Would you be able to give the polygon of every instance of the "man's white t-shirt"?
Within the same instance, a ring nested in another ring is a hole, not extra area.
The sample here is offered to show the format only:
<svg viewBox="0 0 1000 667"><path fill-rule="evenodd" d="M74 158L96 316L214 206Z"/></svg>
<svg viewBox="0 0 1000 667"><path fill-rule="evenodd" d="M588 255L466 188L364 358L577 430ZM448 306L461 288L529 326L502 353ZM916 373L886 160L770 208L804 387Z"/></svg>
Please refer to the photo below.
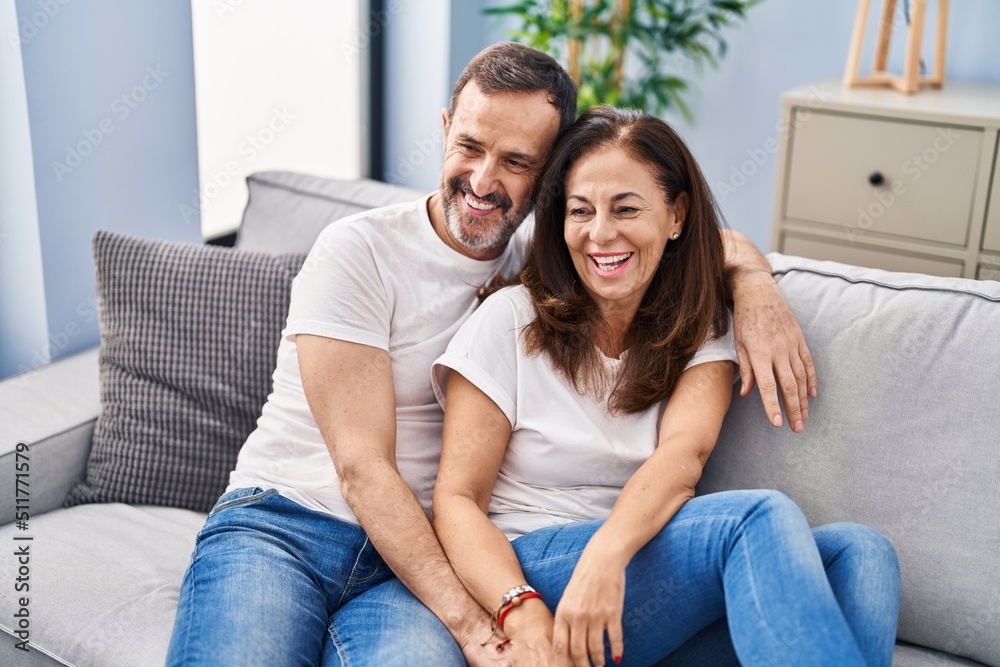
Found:
<svg viewBox="0 0 1000 667"><path fill-rule="evenodd" d="M278 350L273 386L258 422L242 448L227 490L249 487L278 490L281 495L304 506L356 524L358 520L341 495L339 479L325 443L305 399L298 364L295 339L297 334L311 334L372 346L390 352L396 402L396 454L398 470L429 514L440 454L443 413L431 386L430 371L433 361L444 352L453 335L477 306L477 290L499 271L512 276L520 267L529 236L532 218L526 219L500 258L490 261L473 260L448 247L433 230L427 208L429 195L414 202L368 211L334 223L322 232L293 283L289 312ZM363 385L365 377L351 379Z"/></svg>
<svg viewBox="0 0 1000 667"><path fill-rule="evenodd" d="M665 400L640 413L629 415L609 415L606 400L578 393L567 378L553 366L548 355L527 355L521 330L536 317L527 287L519 286L503 289L488 298L456 334L446 351L434 364L434 390L443 406L449 368L460 373L489 397L505 414L513 428L489 506L489 517L509 539L552 525L607 518L625 483L654 451ZM685 368L711 361L738 361L731 332L703 344ZM602 357L612 371L622 362Z"/></svg>

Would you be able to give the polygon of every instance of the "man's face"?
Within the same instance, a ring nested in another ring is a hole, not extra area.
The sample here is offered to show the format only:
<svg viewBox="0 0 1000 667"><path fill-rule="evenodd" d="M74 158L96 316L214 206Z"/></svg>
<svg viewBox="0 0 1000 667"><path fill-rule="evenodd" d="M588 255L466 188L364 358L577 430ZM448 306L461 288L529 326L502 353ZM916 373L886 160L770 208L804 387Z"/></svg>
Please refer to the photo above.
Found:
<svg viewBox="0 0 1000 667"><path fill-rule="evenodd" d="M531 193L558 134L559 114L543 92L484 94L473 81L461 91L452 119L443 113L445 141L440 190L446 229L438 230L447 244L461 252L484 259L499 256L515 230L532 208Z"/></svg>

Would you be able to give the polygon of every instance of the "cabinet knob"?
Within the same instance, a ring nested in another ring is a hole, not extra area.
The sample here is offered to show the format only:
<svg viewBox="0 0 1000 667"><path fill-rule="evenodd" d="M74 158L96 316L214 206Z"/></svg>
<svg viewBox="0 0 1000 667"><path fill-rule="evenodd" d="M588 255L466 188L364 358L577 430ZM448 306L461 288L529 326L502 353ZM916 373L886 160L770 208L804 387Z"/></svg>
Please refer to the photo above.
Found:
<svg viewBox="0 0 1000 667"><path fill-rule="evenodd" d="M881 172L875 171L870 174L868 178L869 182L872 186L879 186L883 184L885 180L883 175Z"/></svg>

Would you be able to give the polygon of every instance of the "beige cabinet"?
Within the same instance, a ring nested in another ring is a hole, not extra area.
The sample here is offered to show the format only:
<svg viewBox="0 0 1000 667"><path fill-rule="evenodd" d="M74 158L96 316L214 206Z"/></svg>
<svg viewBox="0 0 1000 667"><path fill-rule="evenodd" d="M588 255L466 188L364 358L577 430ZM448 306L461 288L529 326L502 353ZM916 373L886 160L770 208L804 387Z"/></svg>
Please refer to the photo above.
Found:
<svg viewBox="0 0 1000 667"><path fill-rule="evenodd" d="M780 252L885 269L974 278L993 274L980 268L981 264L1000 265L1000 169L996 169L1000 124L1000 86L949 81L943 90L907 96L890 90L845 89L839 80L828 80L785 93L782 98L782 118L772 248Z"/></svg>
<svg viewBox="0 0 1000 667"><path fill-rule="evenodd" d="M993 181L990 194L988 211L982 246L983 250L992 254L990 261L1000 266L1000 144L998 144L997 153L993 168Z"/></svg>

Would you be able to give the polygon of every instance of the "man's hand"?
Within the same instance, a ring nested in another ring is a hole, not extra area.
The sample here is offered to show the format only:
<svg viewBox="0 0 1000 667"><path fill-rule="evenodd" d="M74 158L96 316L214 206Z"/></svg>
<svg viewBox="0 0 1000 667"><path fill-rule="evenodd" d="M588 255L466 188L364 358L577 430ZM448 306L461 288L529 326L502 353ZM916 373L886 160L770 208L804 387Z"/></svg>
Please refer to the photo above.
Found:
<svg viewBox="0 0 1000 667"><path fill-rule="evenodd" d="M817 396L817 377L810 353L797 321L789 308L769 271L744 270L734 273L732 280L734 307L734 334L742 381L740 394L745 397L756 383L766 412L771 423L778 428L783 424L777 395L780 388L791 429L795 432L801 432L808 417L808 398Z"/></svg>

